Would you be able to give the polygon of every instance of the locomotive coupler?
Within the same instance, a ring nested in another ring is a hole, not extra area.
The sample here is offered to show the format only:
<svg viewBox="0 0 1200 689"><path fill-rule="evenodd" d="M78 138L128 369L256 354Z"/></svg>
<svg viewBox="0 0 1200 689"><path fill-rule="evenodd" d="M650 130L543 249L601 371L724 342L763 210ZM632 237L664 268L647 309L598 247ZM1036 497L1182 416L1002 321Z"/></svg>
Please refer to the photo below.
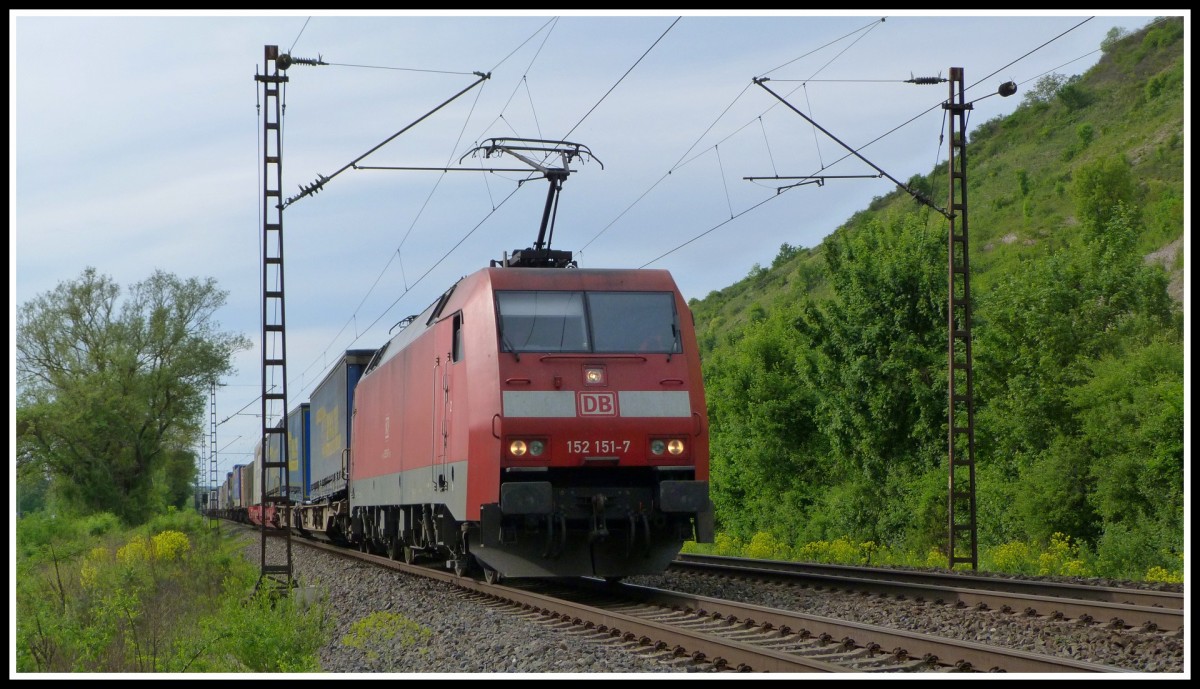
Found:
<svg viewBox="0 0 1200 689"><path fill-rule="evenodd" d="M646 548L648 549L651 543L650 538L650 531L649 520L647 516L644 512L630 512L628 516L629 520L629 530L625 556L628 557L634 554L640 524L642 533Z"/></svg>
<svg viewBox="0 0 1200 689"><path fill-rule="evenodd" d="M547 535L546 546L542 554L542 559L551 559L556 558L562 553L565 546L567 532L566 527L566 517L560 512L547 515ZM555 526L557 520L557 533Z"/></svg>
<svg viewBox="0 0 1200 689"><path fill-rule="evenodd" d="M605 514L606 499L604 495L598 493L593 495L591 500L592 512L592 523L591 530L589 534L589 540L594 541L604 540L608 537L609 533L606 525Z"/></svg>

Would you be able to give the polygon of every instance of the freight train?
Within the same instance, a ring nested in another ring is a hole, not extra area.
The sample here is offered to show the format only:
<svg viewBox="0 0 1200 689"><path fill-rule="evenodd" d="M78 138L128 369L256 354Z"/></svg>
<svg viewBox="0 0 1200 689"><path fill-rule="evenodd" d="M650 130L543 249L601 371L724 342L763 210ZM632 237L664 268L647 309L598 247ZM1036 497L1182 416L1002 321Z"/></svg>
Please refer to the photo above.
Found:
<svg viewBox="0 0 1200 689"><path fill-rule="evenodd" d="M398 331L378 350L347 350L302 405L286 418L291 506L253 517L314 537L412 562L431 558L462 574L481 569L485 578L596 576L610 579L662 572L687 540L713 542L713 510L709 495L708 419L692 314L671 275L665 270L580 269L567 252L550 250L546 232L556 189L553 183L537 244L462 278L419 314L397 323ZM255 496L283 491L279 477L256 493L244 487L257 478L238 478L235 467L220 490L221 506L252 508ZM560 181L566 169L549 169L546 177Z"/></svg>
<svg viewBox="0 0 1200 689"><path fill-rule="evenodd" d="M259 482L264 480L261 470L264 452L262 441L255 446L254 458L251 463L234 465L216 492L216 515L231 520L274 529L284 528L286 511L273 501L262 501L263 492L258 489ZM289 497L296 502L300 501L302 476L296 462L302 455L293 449L291 456ZM267 497L279 496L284 475L278 471L267 471L265 478L265 493ZM275 441L268 444L266 462L278 462L281 451L282 435L273 435ZM308 404L304 404L289 415L289 423L294 418L297 423L305 423ZM302 433L297 431L296 438L300 438Z"/></svg>
<svg viewBox="0 0 1200 689"><path fill-rule="evenodd" d="M489 267L463 278L419 315L405 320L400 331L379 350L348 350L303 404L288 415L289 473L294 504L286 521L299 534L339 542L409 561L434 556L461 573L477 564L487 577L622 576L662 572L686 540L712 541L712 509L708 494L708 424L691 312L667 271L500 267ZM240 496L238 506L255 507L255 462L220 493ZM268 479L268 496L280 488Z"/></svg>

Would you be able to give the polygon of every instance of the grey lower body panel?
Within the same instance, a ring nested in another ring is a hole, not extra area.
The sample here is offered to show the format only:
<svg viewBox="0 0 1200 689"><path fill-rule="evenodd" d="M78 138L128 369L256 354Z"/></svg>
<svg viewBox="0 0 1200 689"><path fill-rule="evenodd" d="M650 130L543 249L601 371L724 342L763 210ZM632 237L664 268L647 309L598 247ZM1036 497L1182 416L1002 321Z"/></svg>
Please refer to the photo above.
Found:
<svg viewBox="0 0 1200 689"><path fill-rule="evenodd" d="M466 512L468 471L468 463L466 460L395 472L375 477L350 481L350 503L353 508L364 507L437 504L445 506L458 520L464 520Z"/></svg>

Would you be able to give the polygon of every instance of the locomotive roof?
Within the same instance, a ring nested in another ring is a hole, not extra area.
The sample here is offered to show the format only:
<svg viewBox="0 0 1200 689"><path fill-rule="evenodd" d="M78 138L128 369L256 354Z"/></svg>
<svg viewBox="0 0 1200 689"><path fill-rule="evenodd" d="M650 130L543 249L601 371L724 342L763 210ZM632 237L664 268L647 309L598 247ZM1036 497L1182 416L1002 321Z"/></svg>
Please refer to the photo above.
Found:
<svg viewBox="0 0 1200 689"><path fill-rule="evenodd" d="M567 268L509 268L484 268L490 282L495 289L534 289L605 290L621 289L638 290L642 289L675 291L676 287L669 271L661 269L589 269Z"/></svg>

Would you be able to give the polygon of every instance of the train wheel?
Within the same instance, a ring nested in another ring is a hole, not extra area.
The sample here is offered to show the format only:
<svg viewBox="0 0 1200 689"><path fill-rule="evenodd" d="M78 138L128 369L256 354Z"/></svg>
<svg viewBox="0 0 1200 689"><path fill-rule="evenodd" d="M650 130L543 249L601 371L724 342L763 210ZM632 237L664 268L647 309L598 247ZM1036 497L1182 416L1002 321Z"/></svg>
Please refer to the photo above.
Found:
<svg viewBox="0 0 1200 689"><path fill-rule="evenodd" d="M403 559L406 564L414 564L417 558L415 549L411 546L405 545L403 548Z"/></svg>
<svg viewBox="0 0 1200 689"><path fill-rule="evenodd" d="M390 560L399 560L402 555L403 547L398 537L387 542L387 554Z"/></svg>
<svg viewBox="0 0 1200 689"><path fill-rule="evenodd" d="M494 585L499 583L502 579L502 575L497 571L487 566L483 566L484 578L486 583Z"/></svg>
<svg viewBox="0 0 1200 689"><path fill-rule="evenodd" d="M453 560L453 567L454 571L457 576L465 576L468 570L468 563L465 557L458 557Z"/></svg>

